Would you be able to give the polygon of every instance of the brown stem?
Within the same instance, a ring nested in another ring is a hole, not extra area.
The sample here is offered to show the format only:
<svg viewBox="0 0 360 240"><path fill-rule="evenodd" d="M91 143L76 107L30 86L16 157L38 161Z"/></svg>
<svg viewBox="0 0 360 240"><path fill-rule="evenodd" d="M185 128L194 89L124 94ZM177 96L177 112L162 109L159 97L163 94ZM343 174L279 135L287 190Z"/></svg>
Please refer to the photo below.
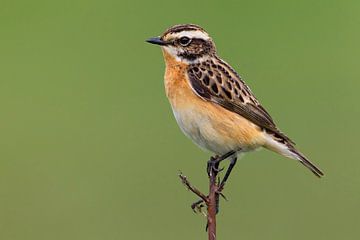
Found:
<svg viewBox="0 0 360 240"><path fill-rule="evenodd" d="M208 215L207 213L208 238L210 240L216 240L216 223L217 203L217 193L218 187L216 181L217 172L213 168L210 173L209 180L209 193L207 207Z"/></svg>
<svg viewBox="0 0 360 240"><path fill-rule="evenodd" d="M217 207L217 203L219 196L219 187L217 181L216 182L218 171L218 164L219 166L218 162L215 166L210 168L209 177L209 194L210 195L206 196L196 188L190 184L190 183L186 177L180 173L179 176L181 179L184 185L186 185L188 189L201 198L205 203L207 207L207 222L208 240L216 240L216 221ZM193 210L195 205L201 203L201 200L196 203L193 204L194 206L192 206Z"/></svg>

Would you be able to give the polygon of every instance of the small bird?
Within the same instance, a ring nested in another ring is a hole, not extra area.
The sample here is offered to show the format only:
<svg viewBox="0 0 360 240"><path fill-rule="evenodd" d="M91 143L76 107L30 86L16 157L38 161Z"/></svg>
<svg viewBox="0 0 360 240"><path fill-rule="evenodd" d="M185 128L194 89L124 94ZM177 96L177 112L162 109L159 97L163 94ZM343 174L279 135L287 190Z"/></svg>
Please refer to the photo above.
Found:
<svg viewBox="0 0 360 240"><path fill-rule="evenodd" d="M201 148L209 150L219 156L215 159L217 163L230 157L230 164L221 183L223 187L235 164L239 153L248 152L263 147L289 158L297 160L319 177L323 176L323 172L294 147L295 143L278 129L269 113L263 108L250 89L232 67L217 55L215 44L207 32L199 26L192 24L184 24L171 27L160 36L148 39L147 42L161 46L166 65L165 76L165 90L173 111L175 118L183 133L191 139Z"/></svg>

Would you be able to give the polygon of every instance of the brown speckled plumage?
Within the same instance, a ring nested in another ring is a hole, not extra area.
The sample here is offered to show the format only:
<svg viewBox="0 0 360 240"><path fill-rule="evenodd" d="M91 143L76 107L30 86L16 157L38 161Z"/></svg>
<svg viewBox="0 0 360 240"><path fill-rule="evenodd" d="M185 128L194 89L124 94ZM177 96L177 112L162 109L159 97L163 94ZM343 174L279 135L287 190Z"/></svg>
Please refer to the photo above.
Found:
<svg viewBox="0 0 360 240"><path fill-rule="evenodd" d="M217 57L214 57L210 59L199 63L190 64L188 68L188 76L192 87L197 94L203 98L217 104L244 117L270 133L292 143L294 143L277 128L273 120L267 111L263 108L250 89L235 71L226 63Z"/></svg>
<svg viewBox="0 0 360 240"><path fill-rule="evenodd" d="M322 171L313 164L300 152L295 147L293 141L278 129L269 113L265 110L246 84L230 65L218 57L214 43L204 29L194 24L185 24L171 27L158 39L150 40L151 43L161 45L166 63L165 84L166 93L171 105L176 119L182 131L198 145L217 154L224 154L230 151L241 152L250 151L260 147L264 147L287 157L295 159L304 165L319 177L323 175Z"/></svg>

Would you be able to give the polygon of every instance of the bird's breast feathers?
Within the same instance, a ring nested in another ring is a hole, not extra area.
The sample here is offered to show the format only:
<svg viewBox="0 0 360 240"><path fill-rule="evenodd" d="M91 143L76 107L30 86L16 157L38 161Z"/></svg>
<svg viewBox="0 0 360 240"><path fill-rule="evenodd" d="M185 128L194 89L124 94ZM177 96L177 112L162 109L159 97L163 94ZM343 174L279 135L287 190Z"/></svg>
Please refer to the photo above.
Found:
<svg viewBox="0 0 360 240"><path fill-rule="evenodd" d="M252 150L263 145L265 137L263 132L259 127L243 117L224 108L214 103L204 100L195 93L190 86L189 80L186 73L188 66L173 59L164 51L165 62L166 60L165 85L166 94L171 104L176 120L182 131L198 145L203 148L219 154L223 154L234 149L243 151Z"/></svg>

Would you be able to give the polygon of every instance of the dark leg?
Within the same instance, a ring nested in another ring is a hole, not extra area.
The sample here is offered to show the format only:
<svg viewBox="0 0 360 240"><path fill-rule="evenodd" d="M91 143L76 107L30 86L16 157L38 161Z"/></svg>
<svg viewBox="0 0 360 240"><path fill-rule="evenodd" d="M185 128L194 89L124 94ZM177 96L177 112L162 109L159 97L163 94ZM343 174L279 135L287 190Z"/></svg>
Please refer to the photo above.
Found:
<svg viewBox="0 0 360 240"><path fill-rule="evenodd" d="M237 157L234 152L233 154L229 156L231 157L229 166L225 174L223 180L222 178L221 183L219 179L220 184L219 182L216 198L216 213L220 212L219 211L219 199L220 195L226 200L225 196L221 193L224 188L225 184L229 177L233 169L236 164L237 160Z"/></svg>
<svg viewBox="0 0 360 240"><path fill-rule="evenodd" d="M233 151L229 151L229 152L221 156L219 156L211 157L207 164L207 170L208 176L210 176L211 170L212 169L213 169L218 172L222 170L223 169L218 169L218 167L221 161L222 161L235 154L237 152Z"/></svg>
<svg viewBox="0 0 360 240"><path fill-rule="evenodd" d="M237 156L233 156L235 157L231 158L229 166L219 186L219 190L217 191L221 192L225 185L225 184L231 173L233 168L236 164L237 160Z"/></svg>
<svg viewBox="0 0 360 240"><path fill-rule="evenodd" d="M219 167L220 162L237 153L235 151L231 151L221 156L217 156L211 157L209 161L207 163L207 171L209 178L212 170L216 171L217 172L221 171L223 169L218 169ZM237 156L235 156L231 158L230 164L224 176L223 180L219 183L218 192L216 199L217 211L218 212L219 201L219 197L220 195L224 197L225 199L225 197L221 192L223 189L226 182L229 177L232 170L235 165L237 160ZM204 199L200 199L200 200L192 204L191 207L194 212L196 212L196 210L200 211L203 206Z"/></svg>

